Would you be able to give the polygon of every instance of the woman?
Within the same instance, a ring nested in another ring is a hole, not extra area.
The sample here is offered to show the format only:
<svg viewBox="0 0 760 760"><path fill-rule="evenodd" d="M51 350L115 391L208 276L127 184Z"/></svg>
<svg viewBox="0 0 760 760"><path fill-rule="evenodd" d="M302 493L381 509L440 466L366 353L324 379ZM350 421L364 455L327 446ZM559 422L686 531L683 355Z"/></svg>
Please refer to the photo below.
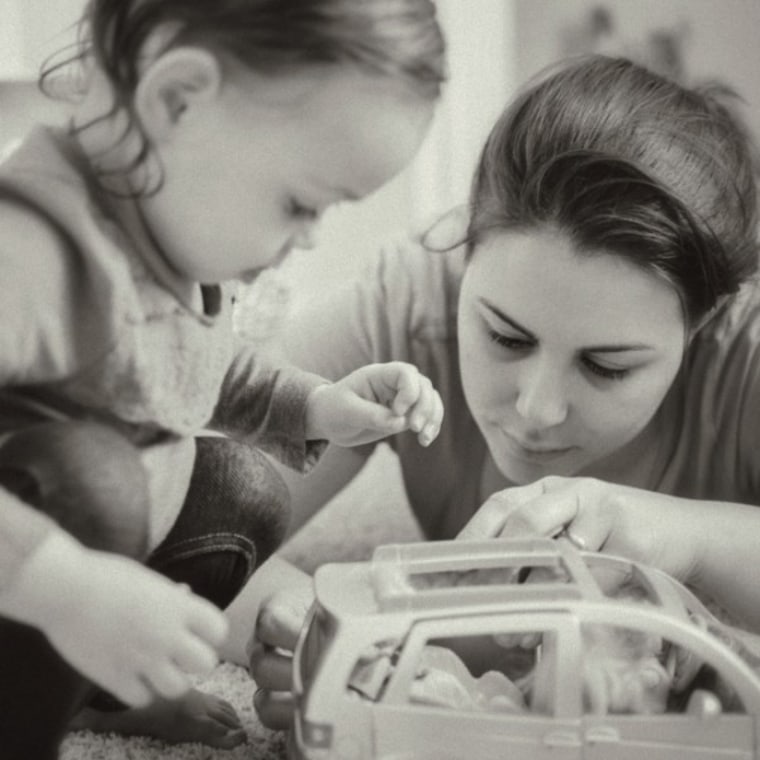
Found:
<svg viewBox="0 0 760 760"><path fill-rule="evenodd" d="M595 57L565 66L524 92L496 123L482 153L471 193L466 231L454 248L438 226L419 243L382 252L374 272L340 294L331 291L329 305L318 317L306 313L293 328L289 356L313 371L336 377L367 361L404 360L418 365L440 391L447 414L438 441L426 451L415 450L411 435L393 437L412 510L429 539L566 532L577 544L654 564L716 600L750 627L760 628L760 596L753 567L760 530L760 333L760 295L751 279L757 266L757 212L751 141L715 90L687 90L624 60ZM252 673L261 688L256 704L264 721L276 726L287 713L288 660L271 647L290 648L303 610L293 592L274 598L260 615L252 651ZM334 454L293 493L297 515L317 506L324 481L346 482L358 452Z"/></svg>

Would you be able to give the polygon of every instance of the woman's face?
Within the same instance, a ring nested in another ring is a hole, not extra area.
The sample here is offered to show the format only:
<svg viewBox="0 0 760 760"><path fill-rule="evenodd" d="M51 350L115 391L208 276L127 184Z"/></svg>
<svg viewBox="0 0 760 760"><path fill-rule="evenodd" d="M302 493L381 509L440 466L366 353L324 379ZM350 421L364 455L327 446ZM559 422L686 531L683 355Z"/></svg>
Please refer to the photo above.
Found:
<svg viewBox="0 0 760 760"><path fill-rule="evenodd" d="M550 228L532 231L495 233L477 247L468 266L460 295L458 324L461 371L466 400L502 475L520 485L550 474L571 475L581 472L631 441L649 422L679 370L687 333L678 294L671 286L625 259L608 253L579 254L567 236Z"/></svg>

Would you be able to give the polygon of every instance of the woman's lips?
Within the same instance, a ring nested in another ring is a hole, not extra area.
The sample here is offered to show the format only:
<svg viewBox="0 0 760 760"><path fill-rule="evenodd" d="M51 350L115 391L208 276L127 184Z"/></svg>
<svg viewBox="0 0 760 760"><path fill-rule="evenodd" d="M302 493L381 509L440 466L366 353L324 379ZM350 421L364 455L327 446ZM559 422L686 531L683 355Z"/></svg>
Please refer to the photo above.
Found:
<svg viewBox="0 0 760 760"><path fill-rule="evenodd" d="M534 461L550 461L562 457L576 447L572 446L550 446L533 442L525 442L502 429L501 433L509 448L512 454L520 458L527 459Z"/></svg>

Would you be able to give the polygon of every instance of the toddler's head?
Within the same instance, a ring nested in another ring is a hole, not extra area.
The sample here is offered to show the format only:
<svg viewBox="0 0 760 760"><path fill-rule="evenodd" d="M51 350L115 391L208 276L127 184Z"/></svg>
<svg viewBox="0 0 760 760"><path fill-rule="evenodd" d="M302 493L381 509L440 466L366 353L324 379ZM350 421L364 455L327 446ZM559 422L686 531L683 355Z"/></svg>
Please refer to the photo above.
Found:
<svg viewBox="0 0 760 760"><path fill-rule="evenodd" d="M294 246L309 246L312 225L331 203L365 197L401 170L415 153L425 133L444 77L444 45L431 0L104 0L90 0L84 19L81 55L88 77L87 97L80 103L74 122L79 139L105 188L136 197L149 229L171 265L183 276L205 283L250 276L276 261Z"/></svg>

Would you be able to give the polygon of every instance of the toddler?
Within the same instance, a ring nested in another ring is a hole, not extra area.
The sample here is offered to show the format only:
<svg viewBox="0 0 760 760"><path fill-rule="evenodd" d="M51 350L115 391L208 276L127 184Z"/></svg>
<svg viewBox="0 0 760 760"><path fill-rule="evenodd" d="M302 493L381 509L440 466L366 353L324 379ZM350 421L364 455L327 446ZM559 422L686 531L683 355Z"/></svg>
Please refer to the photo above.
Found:
<svg viewBox="0 0 760 760"><path fill-rule="evenodd" d="M425 446L437 436L443 408L429 380L405 363L366 366L333 384L291 368L268 366L250 347L236 342L231 327L232 283L251 280L295 247L310 247L315 223L330 204L365 197L402 169L415 153L428 127L443 77L443 42L431 0L91 0L85 11L80 55L82 85L67 129L37 128L0 164L0 672L0 742L5 758L52 759L75 714L79 725L231 747L246 739L236 715L220 700L191 690L187 674L211 669L227 628L221 611L285 534L287 490L255 445L301 471L312 468L327 440L349 447L410 428Z"/></svg>

